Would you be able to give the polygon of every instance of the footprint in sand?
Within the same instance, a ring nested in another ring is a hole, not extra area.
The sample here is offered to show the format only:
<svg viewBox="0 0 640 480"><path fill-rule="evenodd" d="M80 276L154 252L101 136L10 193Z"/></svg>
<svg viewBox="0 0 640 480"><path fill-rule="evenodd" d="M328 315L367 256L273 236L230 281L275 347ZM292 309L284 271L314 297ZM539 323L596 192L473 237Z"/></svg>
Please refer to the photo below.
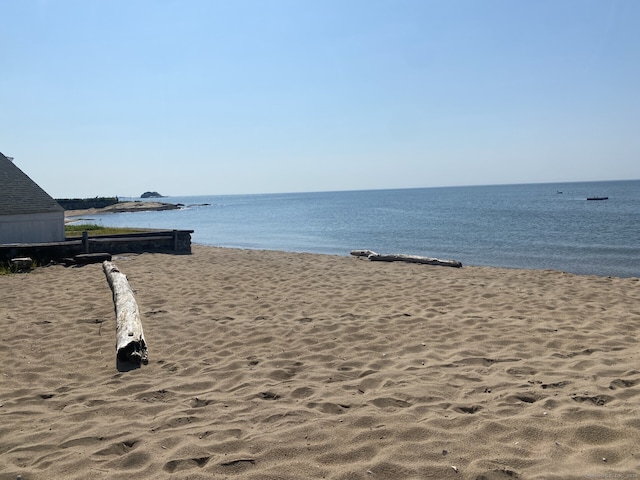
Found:
<svg viewBox="0 0 640 480"><path fill-rule="evenodd" d="M186 470L194 468L202 468L207 464L211 457L200 457L198 458L183 459L171 460L166 462L162 469L168 472L171 473L178 471Z"/></svg>
<svg viewBox="0 0 640 480"><path fill-rule="evenodd" d="M615 379L617 380L613 380L610 384L609 389L614 390L618 388L629 388L637 384L639 382L635 380L633 380Z"/></svg>

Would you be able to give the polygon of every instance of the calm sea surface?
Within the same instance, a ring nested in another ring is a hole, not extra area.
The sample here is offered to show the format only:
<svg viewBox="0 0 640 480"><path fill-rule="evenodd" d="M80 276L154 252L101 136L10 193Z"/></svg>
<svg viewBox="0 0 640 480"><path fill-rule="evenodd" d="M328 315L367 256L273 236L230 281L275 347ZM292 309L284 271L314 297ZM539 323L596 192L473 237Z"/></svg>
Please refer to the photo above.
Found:
<svg viewBox="0 0 640 480"><path fill-rule="evenodd" d="M346 255L353 249L369 249L381 253L402 253L458 260L464 264L536 269L553 269L582 274L640 277L640 180L629 181L435 188L339 192L214 196L170 197L162 201L185 204L187 208L174 211L126 213L93 216L94 223L103 225L179 229L193 229L193 243L228 247ZM605 201L586 201L589 196L609 196Z"/></svg>

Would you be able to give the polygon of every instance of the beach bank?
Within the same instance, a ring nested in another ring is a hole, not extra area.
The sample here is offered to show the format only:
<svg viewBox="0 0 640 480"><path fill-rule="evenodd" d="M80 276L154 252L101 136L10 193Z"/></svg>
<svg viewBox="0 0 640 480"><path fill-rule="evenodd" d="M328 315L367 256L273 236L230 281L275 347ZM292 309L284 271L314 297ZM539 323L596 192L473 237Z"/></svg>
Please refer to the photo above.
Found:
<svg viewBox="0 0 640 480"><path fill-rule="evenodd" d="M381 263L350 257L194 246L192 256L145 254L113 257L136 293L149 350L149 364L129 371L117 371L115 359L115 321L111 293L99 264L75 268L51 266L27 274L0 276L0 320L3 346L0 353L0 479L111 478L135 475L142 478L342 479L375 478L501 479L611 478L615 475L637 475L640 468L640 423L637 406L640 393L640 282L636 279L579 276L554 271L464 267L460 269L401 263Z"/></svg>

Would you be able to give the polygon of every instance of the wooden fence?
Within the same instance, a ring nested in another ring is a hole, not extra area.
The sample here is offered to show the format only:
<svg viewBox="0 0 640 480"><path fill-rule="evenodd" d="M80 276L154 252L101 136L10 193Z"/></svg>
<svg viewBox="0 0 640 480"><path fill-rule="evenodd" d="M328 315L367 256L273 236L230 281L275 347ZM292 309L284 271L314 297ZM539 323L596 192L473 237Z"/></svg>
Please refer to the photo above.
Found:
<svg viewBox="0 0 640 480"><path fill-rule="evenodd" d="M60 242L20 244L0 244L0 263L7 265L11 259L19 257L30 257L39 265L47 264L53 261L62 261L80 254L101 253L119 254L153 252L179 254L191 254L191 235L194 230L167 230L140 233L90 237L85 231L80 239L73 238Z"/></svg>

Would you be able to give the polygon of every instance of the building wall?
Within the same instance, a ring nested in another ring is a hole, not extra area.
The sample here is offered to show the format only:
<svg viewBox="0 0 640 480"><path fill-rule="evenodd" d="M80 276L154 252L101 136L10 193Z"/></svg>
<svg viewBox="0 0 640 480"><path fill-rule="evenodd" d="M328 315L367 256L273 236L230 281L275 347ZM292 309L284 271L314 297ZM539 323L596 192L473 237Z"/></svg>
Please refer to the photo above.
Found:
<svg viewBox="0 0 640 480"><path fill-rule="evenodd" d="M33 214L15 215L4 215L0 216L0 244L21 243L35 243L65 241L64 224L64 211L58 212L53 212Z"/></svg>

